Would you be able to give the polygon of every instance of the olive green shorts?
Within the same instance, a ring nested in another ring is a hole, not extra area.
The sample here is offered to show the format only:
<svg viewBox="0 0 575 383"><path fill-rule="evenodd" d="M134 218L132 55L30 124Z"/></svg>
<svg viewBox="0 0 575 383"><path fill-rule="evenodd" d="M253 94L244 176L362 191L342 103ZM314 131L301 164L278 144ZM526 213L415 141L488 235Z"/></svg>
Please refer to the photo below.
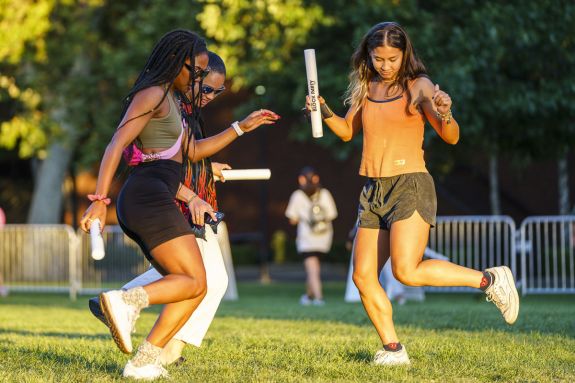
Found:
<svg viewBox="0 0 575 383"><path fill-rule="evenodd" d="M429 173L419 172L402 174L393 177L369 178L362 191L359 200L358 219L359 227L389 230L394 222L411 217L415 211L433 228L435 224L437 204L434 182Z"/></svg>

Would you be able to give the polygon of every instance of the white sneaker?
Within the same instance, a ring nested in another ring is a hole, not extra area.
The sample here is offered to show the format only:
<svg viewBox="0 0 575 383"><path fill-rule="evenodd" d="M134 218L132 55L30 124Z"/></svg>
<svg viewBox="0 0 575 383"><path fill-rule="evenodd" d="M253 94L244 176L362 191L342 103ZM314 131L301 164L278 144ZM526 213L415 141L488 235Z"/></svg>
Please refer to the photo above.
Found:
<svg viewBox="0 0 575 383"><path fill-rule="evenodd" d="M300 305L307 306L311 305L312 303L312 301L307 294L305 294L300 297L300 302L299 300Z"/></svg>
<svg viewBox="0 0 575 383"><path fill-rule="evenodd" d="M512 324L517 320L519 309L519 299L513 276L511 270L505 266L496 267L487 269L485 270L491 273L494 278L492 285L484 291L487 295L486 300L494 303L501 312L505 320L508 324Z"/></svg>
<svg viewBox="0 0 575 383"><path fill-rule="evenodd" d="M384 349L377 351L372 362L376 365L388 366L395 365L410 365L410 360L407 353L405 346L402 345L402 349L399 351L388 351Z"/></svg>
<svg viewBox="0 0 575 383"><path fill-rule="evenodd" d="M109 329L116 344L122 352L129 354L133 349L131 339L131 334L135 327L135 323L139 315L139 310L125 302L122 297L123 290L113 290L112 291L101 293L99 297L101 308L109 324Z"/></svg>
<svg viewBox="0 0 575 383"><path fill-rule="evenodd" d="M129 360L123 370L122 376L126 378L133 378L139 380L152 380L163 377L166 378L168 377L168 371L159 364L149 364L139 367L134 366Z"/></svg>

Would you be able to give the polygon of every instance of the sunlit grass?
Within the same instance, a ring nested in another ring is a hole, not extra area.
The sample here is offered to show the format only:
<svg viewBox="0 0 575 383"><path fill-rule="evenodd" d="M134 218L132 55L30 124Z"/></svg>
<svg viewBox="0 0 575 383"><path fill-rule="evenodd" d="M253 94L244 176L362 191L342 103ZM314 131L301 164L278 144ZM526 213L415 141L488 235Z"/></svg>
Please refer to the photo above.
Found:
<svg viewBox="0 0 575 383"><path fill-rule="evenodd" d="M222 382L231 381L250 382L254 381L293 382L310 381L333 382L418 381L531 381L575 381L575 299L571 296L528 297L523 300L519 319L514 327L506 326L495 307L472 295L428 295L425 303L411 303L394 308L398 332L412 359L411 367L385 368L370 365L370 359L380 345L376 335L360 304L343 303L344 285L329 283L326 287L327 306L321 307L300 307L297 302L303 286L296 284L239 284L240 301L224 302L201 349L190 347L185 350L186 364L169 368L172 381ZM17 382L103 382L119 380L127 357L116 349L105 327L90 315L85 297L71 303L65 295L15 294L0 300L0 381ZM158 309L145 312L139 321L134 343L139 344L153 323Z"/></svg>

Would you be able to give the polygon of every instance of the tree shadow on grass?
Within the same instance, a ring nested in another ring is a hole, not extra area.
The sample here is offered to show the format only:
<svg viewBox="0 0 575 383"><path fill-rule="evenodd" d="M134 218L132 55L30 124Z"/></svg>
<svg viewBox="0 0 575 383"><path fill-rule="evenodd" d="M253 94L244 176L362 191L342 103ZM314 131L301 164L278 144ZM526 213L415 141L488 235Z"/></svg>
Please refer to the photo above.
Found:
<svg viewBox="0 0 575 383"><path fill-rule="evenodd" d="M104 362L98 361L90 360L78 353L70 354L69 351L64 351L60 352L57 350L44 351L37 348L25 347L19 347L18 349L8 348L0 346L0 354L4 353L13 355L15 352L22 355L22 361L31 358L37 359L43 365L52 365L57 364L69 368L73 368L74 365L78 365L82 369L86 375L92 372L113 374L111 375L121 374L123 367L112 360L108 360Z"/></svg>
<svg viewBox="0 0 575 383"><path fill-rule="evenodd" d="M410 302L403 306L394 305L394 321L397 326L405 326L429 330L451 330L471 332L493 331L518 334L527 334L538 333L575 338L575 321L569 320L575 316L575 305L571 303L572 297L561 296L549 297L532 297L522 300L518 321L512 327L506 324L497 308L492 304L484 301L482 295L456 294L428 294L428 299L423 303ZM263 297L242 299L236 302L224 302L218 313L218 317L252 318L256 319L318 321L327 321L362 326L372 326L361 304L362 303L342 303L342 296L334 297L327 296L325 307L303 307L299 305L296 298L282 299Z"/></svg>
<svg viewBox="0 0 575 383"><path fill-rule="evenodd" d="M512 326L506 325L501 315L493 304L485 302L482 294L427 294L427 300L422 303L409 302L404 306L394 306L394 320L397 326L407 326L429 330L494 331L522 334L541 333L575 338L575 321L568 319L575 317L575 307L572 296L528 296L521 299L521 305L518 321ZM362 326L372 326L361 303L343 303L344 285L327 284L325 291L327 305L323 307L301 307L298 301L304 285L298 283L282 283L265 286L257 284L240 284L239 301L223 301L216 317L223 317L307 321L325 321ZM89 317L88 300L91 296L81 296L77 302L71 302L63 296L57 296L48 300L45 295L18 294L6 300L0 300L0 307L5 304L14 305L25 305L36 308L60 306L63 308L84 311ZM145 312L158 313L162 306L155 306Z"/></svg>
<svg viewBox="0 0 575 383"><path fill-rule="evenodd" d="M45 332L41 331L16 330L6 329L0 328L0 335L6 334L7 335L16 335L36 337L43 337L73 339L101 340L110 338L110 335L108 333L90 334L81 333L59 332L49 331Z"/></svg>
<svg viewBox="0 0 575 383"><path fill-rule="evenodd" d="M88 301L97 295L79 295L76 301L71 301L69 297L64 294L42 293L29 293L15 292L17 293L12 293L7 297L0 299L0 309L4 306L14 306L36 308L48 307L53 308L56 306L66 309L84 311L88 312ZM146 311L155 312L160 312L163 306L158 305L146 309Z"/></svg>

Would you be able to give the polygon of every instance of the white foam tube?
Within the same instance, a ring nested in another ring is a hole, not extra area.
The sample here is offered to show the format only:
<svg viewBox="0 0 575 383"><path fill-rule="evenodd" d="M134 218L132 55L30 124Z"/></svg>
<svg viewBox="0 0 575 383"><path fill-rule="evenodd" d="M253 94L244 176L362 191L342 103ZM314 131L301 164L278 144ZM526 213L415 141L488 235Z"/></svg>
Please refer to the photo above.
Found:
<svg viewBox="0 0 575 383"><path fill-rule="evenodd" d="M99 219L95 219L91 222L90 227L91 249L91 257L95 260L99 260L103 259L105 255L104 244L103 239L101 233L101 223Z"/></svg>
<svg viewBox="0 0 575 383"><path fill-rule="evenodd" d="M226 181L241 180L266 180L270 179L271 175L270 169L231 169L229 170L222 170L222 173ZM221 179L216 176L213 177L217 180Z"/></svg>
<svg viewBox="0 0 575 383"><path fill-rule="evenodd" d="M310 99L311 111L312 134L314 138L319 138L323 136L323 132L319 98L319 91L315 53L315 49L306 49L304 52L308 90L308 95Z"/></svg>

